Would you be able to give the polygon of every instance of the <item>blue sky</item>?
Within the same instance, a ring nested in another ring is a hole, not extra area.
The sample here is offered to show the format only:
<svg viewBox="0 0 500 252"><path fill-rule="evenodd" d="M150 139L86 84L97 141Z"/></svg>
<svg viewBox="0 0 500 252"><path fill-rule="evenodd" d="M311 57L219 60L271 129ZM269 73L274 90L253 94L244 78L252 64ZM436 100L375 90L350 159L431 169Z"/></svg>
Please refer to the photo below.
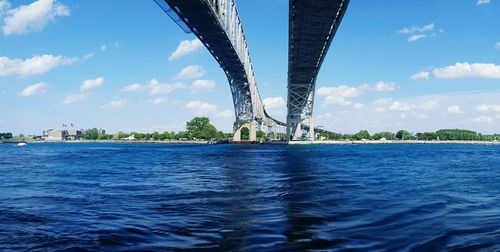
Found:
<svg viewBox="0 0 500 252"><path fill-rule="evenodd" d="M226 77L214 59L192 34L186 34L152 1L138 1L0 0L0 131L38 135L45 129L72 123L78 128L104 127L109 132L183 130L186 122L195 116L208 116L220 130L231 131L234 120L231 96ZM317 83L315 113L316 124L337 132L351 133L367 128L370 132L393 131L403 128L415 132L436 130L442 128L463 128L489 133L500 131L500 0L416 0L400 1L378 0L352 0L323 65ZM243 23L260 92L270 114L281 119L285 118L288 29L288 0L236 0Z"/></svg>

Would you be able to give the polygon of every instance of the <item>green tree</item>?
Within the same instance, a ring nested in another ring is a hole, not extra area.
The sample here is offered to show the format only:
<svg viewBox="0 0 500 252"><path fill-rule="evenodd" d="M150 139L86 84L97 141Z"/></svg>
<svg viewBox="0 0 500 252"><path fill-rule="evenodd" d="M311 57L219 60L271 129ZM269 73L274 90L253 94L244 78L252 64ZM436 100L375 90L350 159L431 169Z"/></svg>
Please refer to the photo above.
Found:
<svg viewBox="0 0 500 252"><path fill-rule="evenodd" d="M191 137L190 138L190 133L186 131L182 131L178 132L175 136L174 139L178 140L183 139L190 139Z"/></svg>
<svg viewBox="0 0 500 252"><path fill-rule="evenodd" d="M396 134L396 138L402 140L409 140L413 138L413 137L411 133L405 130L399 130Z"/></svg>
<svg viewBox="0 0 500 252"><path fill-rule="evenodd" d="M216 138L217 134L217 129L211 124L210 123L209 118L205 117L195 117L190 121L186 123L186 127L187 131L192 138L201 139L212 139Z"/></svg>
<svg viewBox="0 0 500 252"><path fill-rule="evenodd" d="M119 132L117 136L119 140L120 139L126 138L130 136L130 134L121 132Z"/></svg>
<svg viewBox="0 0 500 252"><path fill-rule="evenodd" d="M373 139L376 140L384 139L389 140L395 140L396 138L395 134L390 132L379 132L381 133L377 133L372 136Z"/></svg>
<svg viewBox="0 0 500 252"><path fill-rule="evenodd" d="M4 139L9 140L7 139L12 139L13 137L12 133L0 133L0 139Z"/></svg>
<svg viewBox="0 0 500 252"><path fill-rule="evenodd" d="M432 140L436 140L438 139L438 135L436 133L432 132L426 132L422 133L417 133L416 136L418 140L428 140L426 141Z"/></svg>
<svg viewBox="0 0 500 252"><path fill-rule="evenodd" d="M241 140L248 140L250 139L249 135L250 137L250 131L247 127L243 127L241 130Z"/></svg>
<svg viewBox="0 0 500 252"><path fill-rule="evenodd" d="M353 134L353 139L358 140L367 139L371 139L371 137L368 131L364 130L362 130L360 131L354 135Z"/></svg>
<svg viewBox="0 0 500 252"><path fill-rule="evenodd" d="M88 140L95 140L99 139L99 135L98 130L97 128L92 128L94 129L89 129L84 131L82 134L82 138Z"/></svg>
<svg viewBox="0 0 500 252"><path fill-rule="evenodd" d="M256 136L257 138L262 140L263 141L268 141L269 139L269 138L265 132L263 131L259 130L256 132Z"/></svg>

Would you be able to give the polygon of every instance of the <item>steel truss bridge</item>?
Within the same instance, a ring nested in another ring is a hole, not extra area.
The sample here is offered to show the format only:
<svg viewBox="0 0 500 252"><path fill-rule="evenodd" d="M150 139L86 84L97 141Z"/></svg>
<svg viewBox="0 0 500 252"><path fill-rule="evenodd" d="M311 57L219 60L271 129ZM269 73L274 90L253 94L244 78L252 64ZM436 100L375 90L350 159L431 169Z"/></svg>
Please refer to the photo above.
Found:
<svg viewBox="0 0 500 252"><path fill-rule="evenodd" d="M234 141L241 141L241 132L242 128L248 128L250 133L250 141L255 141L257 128L271 133L285 127L288 140L299 140L302 136L302 130L309 131L310 140L314 140L314 132L328 132L322 129L314 128L313 107L316 78L329 47L345 13L350 0L290 0L289 9L289 53L287 119L286 123L275 119L267 114L258 89L243 28L236 5L234 0L154 0L185 32L195 34L214 57L227 76L232 94L236 120L234 124ZM310 124L304 124L305 119Z"/></svg>

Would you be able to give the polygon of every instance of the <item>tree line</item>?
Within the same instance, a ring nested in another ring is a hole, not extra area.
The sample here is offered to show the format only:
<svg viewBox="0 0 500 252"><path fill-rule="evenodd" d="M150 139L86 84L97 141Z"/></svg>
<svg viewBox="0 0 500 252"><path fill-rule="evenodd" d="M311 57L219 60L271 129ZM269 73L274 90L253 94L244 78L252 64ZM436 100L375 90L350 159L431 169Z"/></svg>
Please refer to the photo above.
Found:
<svg viewBox="0 0 500 252"><path fill-rule="evenodd" d="M390 140L425 140L430 141L434 140L449 141L457 140L482 141L500 141L500 134L484 135L474 131L458 129L442 129L435 132L426 132L413 134L406 130L400 130L395 133L389 132L382 132L371 135L366 130L362 130L355 134L324 133L320 133L320 137L329 140L383 140L381 139Z"/></svg>
<svg viewBox="0 0 500 252"><path fill-rule="evenodd" d="M13 137L12 133L0 133L0 139L6 139L4 140L12 139Z"/></svg>
<svg viewBox="0 0 500 252"><path fill-rule="evenodd" d="M157 141L168 140L192 140L196 139L211 140L227 140L232 138L232 133L225 133L216 129L216 127L210 123L209 118L205 117L196 117L186 123L186 130L178 132L170 131L171 132L166 131L162 133L158 132L149 133L135 132L124 133L122 132L114 135L108 134L101 134L98 129L94 128L94 129L85 130L82 134L82 138L86 140L118 140L127 138L131 136L138 140L153 140Z"/></svg>

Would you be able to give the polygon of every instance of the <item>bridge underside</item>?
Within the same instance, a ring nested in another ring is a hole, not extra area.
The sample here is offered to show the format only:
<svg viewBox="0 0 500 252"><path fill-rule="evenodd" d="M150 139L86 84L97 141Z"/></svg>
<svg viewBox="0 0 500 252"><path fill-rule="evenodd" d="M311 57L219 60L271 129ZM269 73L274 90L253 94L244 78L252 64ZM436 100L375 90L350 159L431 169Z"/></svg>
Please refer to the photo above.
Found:
<svg viewBox="0 0 500 252"><path fill-rule="evenodd" d="M302 127L306 130L310 129L311 137L314 138L314 128L312 117L309 125L301 125L305 116L312 116L312 104L316 77L329 45L344 13L348 0L290 0L290 18L289 67L288 86L289 90L287 123L280 122L267 114L258 90L243 29L234 0L154 0L185 32L193 32L214 57L224 71L228 79L232 95L236 119L234 126L235 140L239 140L243 128L249 128L251 141L255 138L255 130L267 128L269 132L275 132L286 126L289 132L292 127L294 132Z"/></svg>
<svg viewBox="0 0 500 252"><path fill-rule="evenodd" d="M276 120L267 114L260 96L255 79L248 49L242 26L234 0L155 0L162 9L185 31L194 33L214 57L225 73L229 81L235 112L236 121L234 125L235 136L234 140L239 141L239 133L243 127L249 128L252 136L256 135L254 131L258 128L272 129L283 128L286 124Z"/></svg>
<svg viewBox="0 0 500 252"><path fill-rule="evenodd" d="M226 74L230 85L235 111L236 118L240 120L253 120L252 108L249 85L244 67L224 28L215 14L211 10L212 8L208 1L192 0L163 0L168 4L172 11L174 11L184 23L200 40L214 57Z"/></svg>
<svg viewBox="0 0 500 252"><path fill-rule="evenodd" d="M290 140L299 140L301 136L301 122L309 118L309 136L314 139L313 103L317 76L330 45L340 24L350 0L290 0L289 19L289 57L288 80L288 95L287 134Z"/></svg>

